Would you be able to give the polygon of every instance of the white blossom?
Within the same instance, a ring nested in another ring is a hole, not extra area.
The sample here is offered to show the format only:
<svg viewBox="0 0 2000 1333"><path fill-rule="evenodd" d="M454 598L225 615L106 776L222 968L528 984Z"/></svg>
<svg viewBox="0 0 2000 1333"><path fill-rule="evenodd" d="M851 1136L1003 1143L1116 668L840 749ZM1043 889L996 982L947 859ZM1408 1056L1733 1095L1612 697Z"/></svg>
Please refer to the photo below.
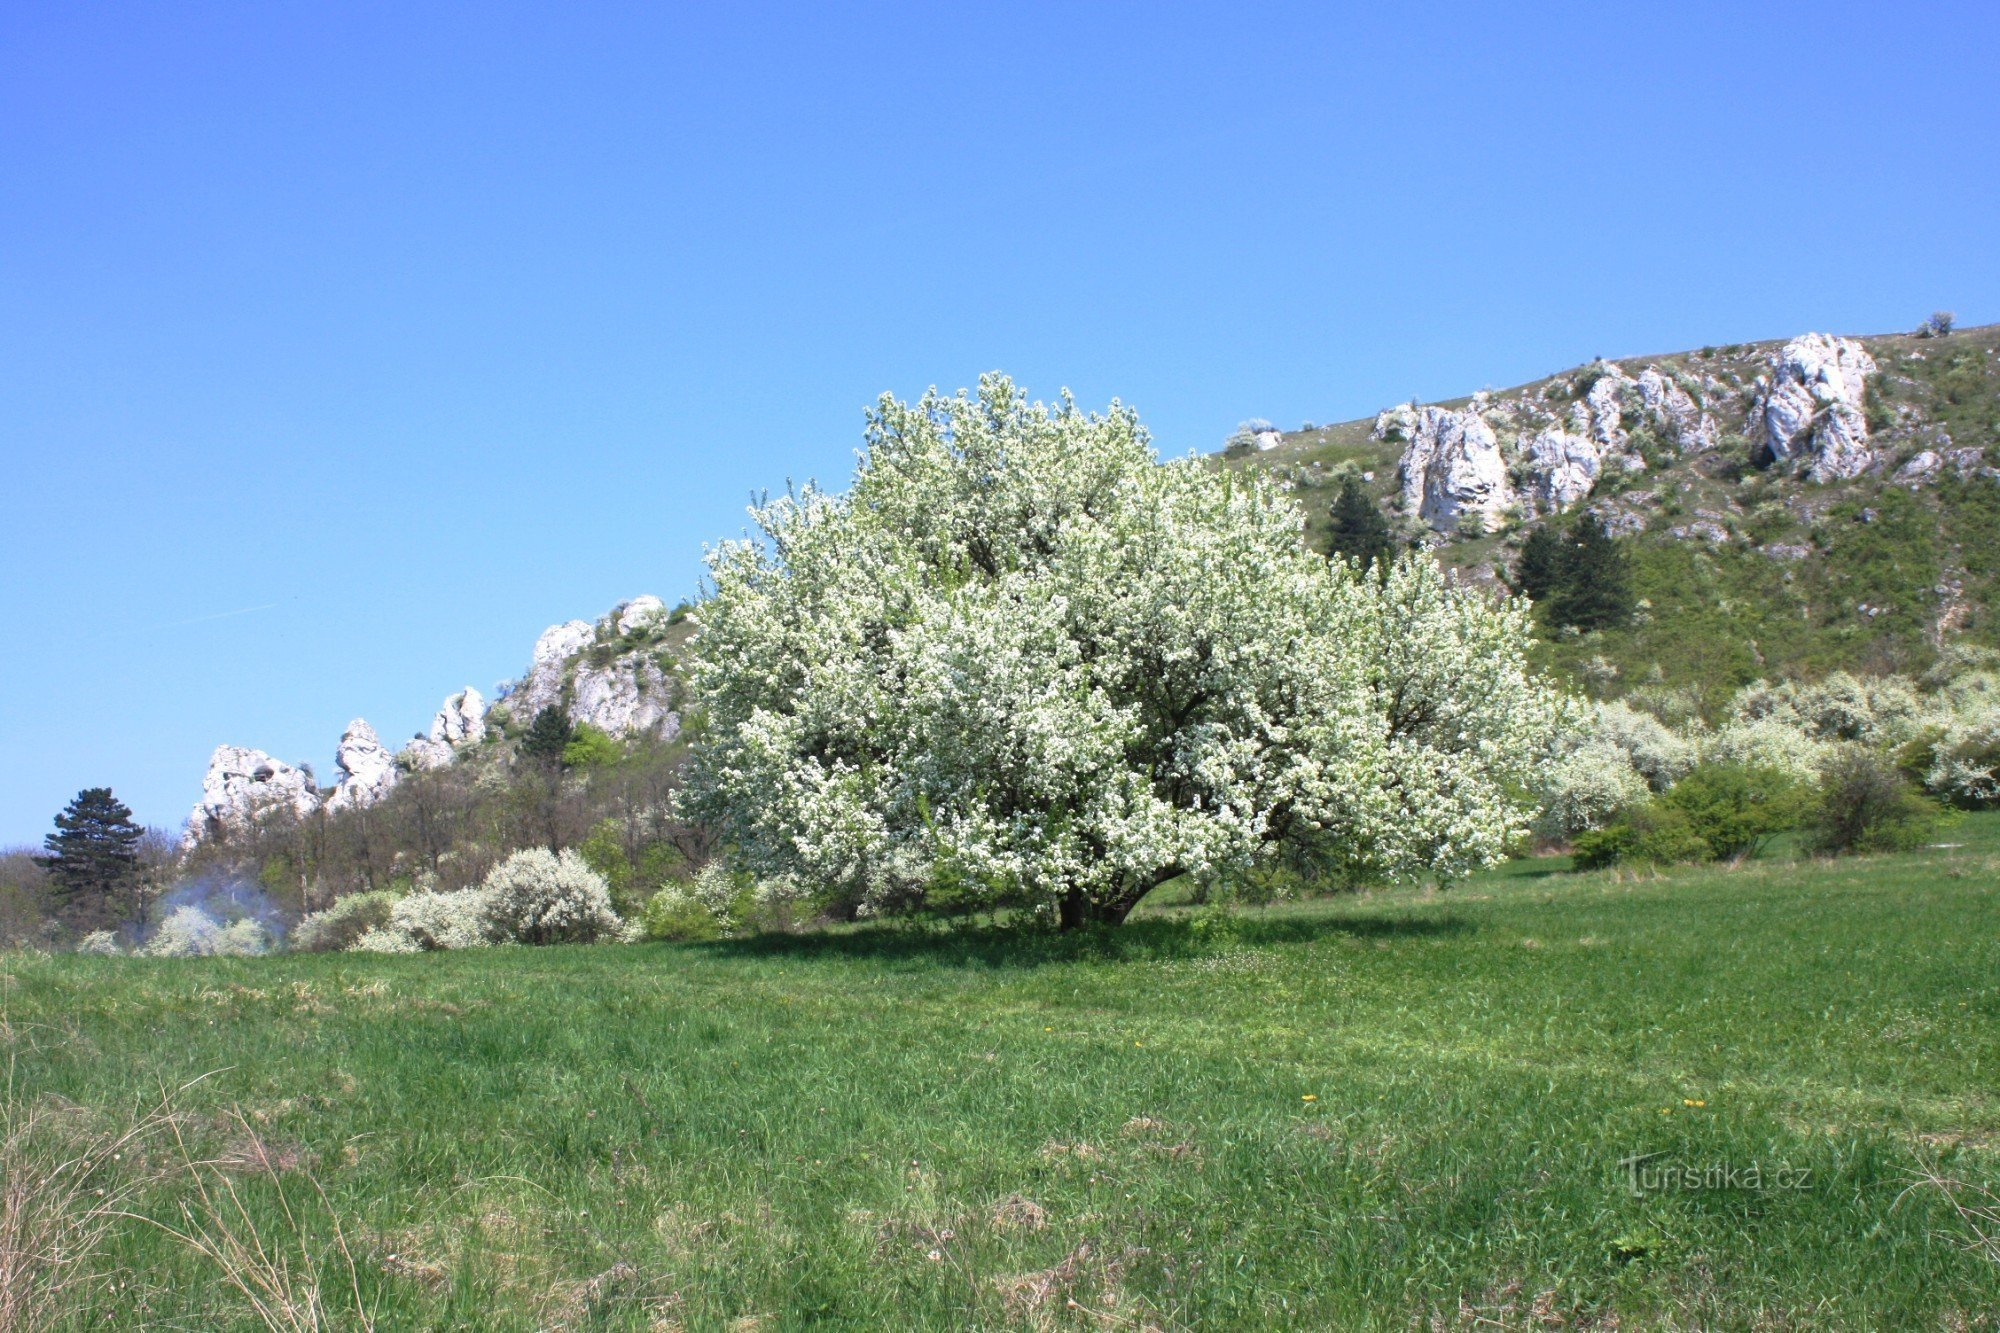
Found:
<svg viewBox="0 0 2000 1333"><path fill-rule="evenodd" d="M724 544L709 555L714 595L697 608L687 675L704 713L690 807L718 822L743 869L883 910L941 894L1114 921L1164 879L1245 866L1279 839L1323 840L1386 875L1455 877L1495 859L1524 823L1532 769L1574 709L1524 665L1529 626L1521 608L1453 582L1427 557L1403 561L1381 582L1304 549L1301 511L1272 485L1187 460L1158 464L1134 413L1116 404L1104 415L1027 403L1005 377L987 376L976 395L879 401L853 490L842 498L808 487L752 509L762 539Z"/></svg>

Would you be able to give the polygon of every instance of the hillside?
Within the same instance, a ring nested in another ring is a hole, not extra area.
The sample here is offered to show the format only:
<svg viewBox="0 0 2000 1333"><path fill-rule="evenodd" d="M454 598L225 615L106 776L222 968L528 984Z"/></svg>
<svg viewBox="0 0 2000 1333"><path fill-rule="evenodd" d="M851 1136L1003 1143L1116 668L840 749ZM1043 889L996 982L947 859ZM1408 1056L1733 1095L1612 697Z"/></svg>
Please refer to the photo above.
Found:
<svg viewBox="0 0 2000 1333"><path fill-rule="evenodd" d="M1567 489L1587 488L1570 505L1590 511L1628 544L1641 611L1629 627L1547 642L1546 660L1612 696L1639 686L1690 688L1710 708L1751 680L1818 676L1832 670L1921 671L1947 641L2000 644L2000 621L1992 611L2000 565L2000 488L1992 468L2000 450L2000 325L1936 336L1892 335L1852 339L1873 364L1850 403L1809 401L1793 457L1773 457L1765 414L1789 344L1778 340L1592 363L1518 386L1431 405L1444 432L1487 429L1505 477L1472 477L1471 522L1453 521L1442 532L1406 504L1404 470L1418 404L1356 421L1258 437L1227 450L1224 466L1267 471L1285 480L1310 512L1310 539L1324 549L1329 505L1343 472L1359 472L1406 539L1423 542L1471 578L1504 580L1526 534L1549 519ZM1595 480L1573 455L1594 452ZM1498 488L1490 498L1473 494L1482 482Z"/></svg>

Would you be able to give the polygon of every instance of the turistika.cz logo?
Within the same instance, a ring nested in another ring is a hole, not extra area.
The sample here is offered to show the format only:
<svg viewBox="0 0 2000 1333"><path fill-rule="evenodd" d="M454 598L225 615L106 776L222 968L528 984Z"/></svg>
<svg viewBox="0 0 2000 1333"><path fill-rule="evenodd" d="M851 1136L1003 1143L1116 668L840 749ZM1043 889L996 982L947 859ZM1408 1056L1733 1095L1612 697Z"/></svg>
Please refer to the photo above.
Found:
<svg viewBox="0 0 2000 1333"><path fill-rule="evenodd" d="M1625 1156L1616 1164L1632 1197L1678 1191L1736 1191L1753 1192L1806 1190L1812 1187L1812 1169L1784 1164L1767 1165L1759 1162L1690 1164L1665 1160L1667 1156L1663 1151Z"/></svg>

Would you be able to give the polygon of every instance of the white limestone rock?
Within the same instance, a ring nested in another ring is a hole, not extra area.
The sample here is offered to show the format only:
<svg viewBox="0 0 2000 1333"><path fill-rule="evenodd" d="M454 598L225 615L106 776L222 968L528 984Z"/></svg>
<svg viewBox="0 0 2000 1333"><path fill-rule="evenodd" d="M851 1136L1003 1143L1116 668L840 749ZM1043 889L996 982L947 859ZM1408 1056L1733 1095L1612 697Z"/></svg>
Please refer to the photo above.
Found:
<svg viewBox="0 0 2000 1333"><path fill-rule="evenodd" d="M538 637L533 650L530 670L510 702L515 716L524 724L545 708L560 704L569 660L591 643L596 633L592 623L581 620L573 620L547 629Z"/></svg>
<svg viewBox="0 0 2000 1333"><path fill-rule="evenodd" d="M647 733L669 740L679 733L679 717L672 708L671 686L657 662L628 655L603 667L580 662L574 672L568 715L573 724L593 726L617 738Z"/></svg>
<svg viewBox="0 0 2000 1333"><path fill-rule="evenodd" d="M203 795L187 822L187 842L190 847L203 840L236 832L273 813L282 812L302 818L316 812L321 802L309 770L284 763L259 750L222 744L213 752L203 782Z"/></svg>
<svg viewBox="0 0 2000 1333"><path fill-rule="evenodd" d="M363 719L352 720L341 738L336 754L336 761L342 776L326 807L335 811L361 808L375 804L397 783L400 773L393 756L382 744L374 729Z"/></svg>
<svg viewBox="0 0 2000 1333"><path fill-rule="evenodd" d="M1600 373L1571 411L1571 432L1588 438L1598 445L1601 456L1621 453L1627 448L1628 434L1625 428L1622 398L1624 389L1633 383L1616 363L1602 363Z"/></svg>
<svg viewBox="0 0 2000 1333"><path fill-rule="evenodd" d="M640 595L623 604L615 610L616 626L620 633L629 633L650 623L664 619L668 613L665 605L660 598L650 595Z"/></svg>
<svg viewBox="0 0 2000 1333"><path fill-rule="evenodd" d="M477 689L469 686L447 698L433 719L428 734L429 739L454 747L479 742L485 735L486 701Z"/></svg>
<svg viewBox="0 0 2000 1333"><path fill-rule="evenodd" d="M1857 477L1875 462L1863 407L1866 378L1877 370L1874 360L1859 343L1814 332L1792 340L1773 358L1771 376L1764 383L1752 420L1753 437L1769 460L1804 459L1814 481Z"/></svg>
<svg viewBox="0 0 2000 1333"><path fill-rule="evenodd" d="M1268 429L1255 432L1254 439L1256 448L1260 451L1267 451L1275 448L1283 442L1283 433L1275 429Z"/></svg>
<svg viewBox="0 0 2000 1333"><path fill-rule="evenodd" d="M1941 454L1932 450L1924 450L1912 457L1897 470L1894 479L1913 488L1936 481L1941 472L1944 460Z"/></svg>
<svg viewBox="0 0 2000 1333"><path fill-rule="evenodd" d="M1699 452L1714 448L1718 439L1715 424L1681 383L1655 369L1642 371L1634 385L1644 413L1682 454Z"/></svg>
<svg viewBox="0 0 2000 1333"><path fill-rule="evenodd" d="M1506 467L1493 431L1476 413L1428 407L1400 409L1409 416L1393 418L1394 428L1405 429L1406 444L1399 464L1405 508L1438 531L1455 531L1466 516L1474 514L1487 532L1501 526L1502 512L1512 500Z"/></svg>
<svg viewBox="0 0 2000 1333"><path fill-rule="evenodd" d="M487 703L477 689L468 685L464 690L447 698L434 716L427 734L420 734L407 743L397 758L404 767L420 771L440 768L452 762L459 747L478 743L485 736Z"/></svg>
<svg viewBox="0 0 2000 1333"><path fill-rule="evenodd" d="M1528 442L1526 453L1532 476L1532 497L1540 511L1549 512L1566 510L1590 494L1602 469L1599 448L1593 440L1565 431L1551 428L1541 431Z"/></svg>

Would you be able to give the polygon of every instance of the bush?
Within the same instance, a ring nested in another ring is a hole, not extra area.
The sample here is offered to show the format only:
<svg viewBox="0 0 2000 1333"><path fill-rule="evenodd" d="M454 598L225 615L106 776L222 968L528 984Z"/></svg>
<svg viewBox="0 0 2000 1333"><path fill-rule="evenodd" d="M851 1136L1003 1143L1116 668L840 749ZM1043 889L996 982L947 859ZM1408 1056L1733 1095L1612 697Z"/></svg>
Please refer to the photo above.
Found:
<svg viewBox="0 0 2000 1333"><path fill-rule="evenodd" d="M1806 823L1807 843L1814 851L1832 854L1909 849L1921 845L1938 829L1945 815L1937 803L1919 794L1891 762L1869 751L1851 747L1828 761Z"/></svg>
<svg viewBox="0 0 2000 1333"><path fill-rule="evenodd" d="M1750 854L1770 835L1797 826L1803 813L1802 787L1789 775L1779 770L1731 764L1706 763L1693 769L1667 793L1628 809L1606 828L1579 835L1573 848L1578 869L1600 868L1618 862L1670 863L1737 858Z"/></svg>
<svg viewBox="0 0 2000 1333"><path fill-rule="evenodd" d="M252 956L267 953L272 945L269 933L255 919L245 918L225 926L197 907L181 906L172 910L160 923L146 943L135 951L141 956L155 957Z"/></svg>
<svg viewBox="0 0 2000 1333"><path fill-rule="evenodd" d="M655 940L685 942L717 939L722 935L722 922L683 885L670 884L653 895L643 909L642 926L644 938Z"/></svg>
<svg viewBox="0 0 2000 1333"><path fill-rule="evenodd" d="M537 847L516 853L491 871L478 892L483 893L490 936L497 941L537 945L564 943L588 943L618 936L623 924L612 906L606 881L573 849L556 854Z"/></svg>
<svg viewBox="0 0 2000 1333"><path fill-rule="evenodd" d="M106 928L90 932L79 941L76 950L79 954L108 956L116 956L124 952L114 932Z"/></svg>
<svg viewBox="0 0 2000 1333"><path fill-rule="evenodd" d="M393 894L378 891L353 894L337 899L330 907L302 918L291 931L287 944L291 951L309 953L334 952L351 949L366 932L387 926L397 899Z"/></svg>
<svg viewBox="0 0 2000 1333"><path fill-rule="evenodd" d="M1579 835L1574 844L1574 863L1577 869L1598 869L1620 862L1651 864L1675 864L1711 859L1710 845L1702 838L1684 812L1655 799L1631 808L1614 824Z"/></svg>
<svg viewBox="0 0 2000 1333"><path fill-rule="evenodd" d="M1955 313L1947 310L1939 310L1933 312L1918 328L1916 336L1923 338L1940 338L1948 336L1952 331L1955 324Z"/></svg>
<svg viewBox="0 0 2000 1333"><path fill-rule="evenodd" d="M493 943L487 911L487 894L483 887L449 892L416 892L394 901L386 925L364 931L351 947L356 950L370 952L416 952L480 947Z"/></svg>
<svg viewBox="0 0 2000 1333"><path fill-rule="evenodd" d="M1802 812L1802 787L1788 774L1778 769L1732 764L1700 764L1659 799L1659 803L1685 816L1693 834L1703 842L1714 859L1741 857L1752 852L1769 836L1798 825Z"/></svg>

